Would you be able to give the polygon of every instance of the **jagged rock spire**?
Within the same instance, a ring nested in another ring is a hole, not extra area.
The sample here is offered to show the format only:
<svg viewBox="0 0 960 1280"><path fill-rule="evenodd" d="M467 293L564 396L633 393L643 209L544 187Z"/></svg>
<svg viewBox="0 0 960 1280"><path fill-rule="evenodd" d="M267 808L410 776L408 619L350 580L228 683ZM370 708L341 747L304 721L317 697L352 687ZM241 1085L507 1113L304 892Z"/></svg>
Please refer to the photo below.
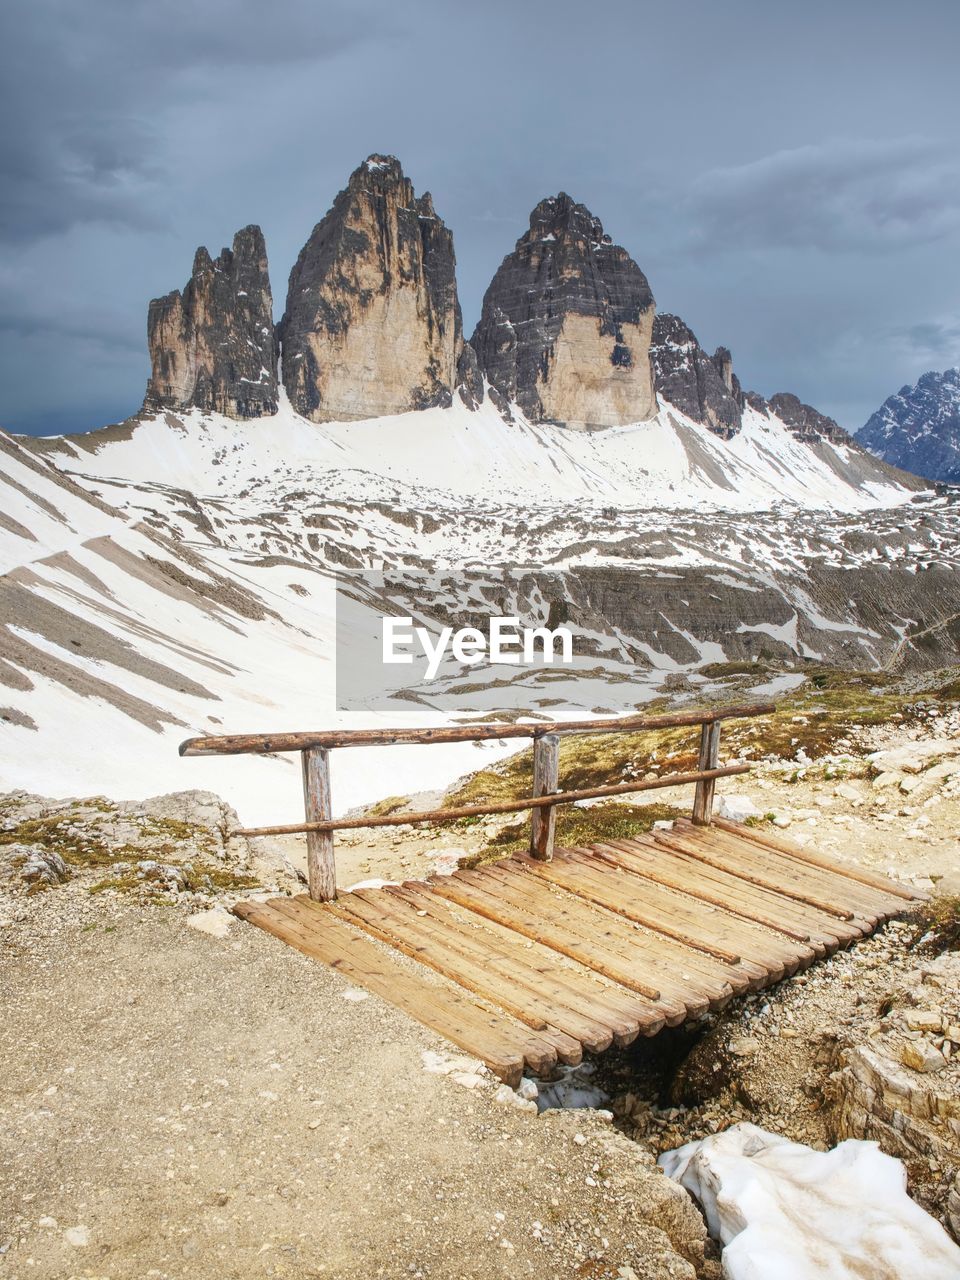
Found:
<svg viewBox="0 0 960 1280"><path fill-rule="evenodd" d="M649 418L657 409L648 349L655 308L653 296L644 274L623 248L613 243L596 217L565 193L541 201L530 215L530 227L498 269L484 297L481 319L471 340L482 372L503 398L516 402L531 420L550 420L591 427L617 425Z"/></svg>
<svg viewBox="0 0 960 1280"><path fill-rule="evenodd" d="M452 235L436 213L429 192L418 198L395 156L371 155L353 174L322 221L314 229L290 274L285 314L278 328L282 351L282 379L295 410L316 421L372 418L451 402L463 343Z"/></svg>
<svg viewBox="0 0 960 1280"><path fill-rule="evenodd" d="M196 251L192 274L186 286L151 302L148 314L148 343L152 366L144 401L144 410L200 408L243 420L277 412L277 364L272 312L272 301L265 244L260 228L252 224L235 233L232 249L224 249L214 261L204 246Z"/></svg>
<svg viewBox="0 0 960 1280"><path fill-rule="evenodd" d="M711 358L701 347L693 331L676 315L661 312L654 320L651 352L657 389L664 399L688 417L707 426L718 435L729 438L740 430L744 400L739 383L732 370L732 358L728 349L720 346Z"/></svg>

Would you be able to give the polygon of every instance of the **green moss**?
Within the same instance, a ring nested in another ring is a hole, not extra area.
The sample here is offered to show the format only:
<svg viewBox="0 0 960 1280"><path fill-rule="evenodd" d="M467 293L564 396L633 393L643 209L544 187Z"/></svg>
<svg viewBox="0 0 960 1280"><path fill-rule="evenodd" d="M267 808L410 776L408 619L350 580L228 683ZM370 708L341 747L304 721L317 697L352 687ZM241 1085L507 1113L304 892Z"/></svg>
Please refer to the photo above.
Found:
<svg viewBox="0 0 960 1280"><path fill-rule="evenodd" d="M776 817L775 813L769 812L762 815L755 815L747 816L744 820L744 825L752 827L761 827L774 822Z"/></svg>
<svg viewBox="0 0 960 1280"><path fill-rule="evenodd" d="M188 887L196 891L201 891L207 888L213 888L226 891L239 891L259 887L260 881L254 876L233 871L221 866L214 867L202 866L188 877Z"/></svg>

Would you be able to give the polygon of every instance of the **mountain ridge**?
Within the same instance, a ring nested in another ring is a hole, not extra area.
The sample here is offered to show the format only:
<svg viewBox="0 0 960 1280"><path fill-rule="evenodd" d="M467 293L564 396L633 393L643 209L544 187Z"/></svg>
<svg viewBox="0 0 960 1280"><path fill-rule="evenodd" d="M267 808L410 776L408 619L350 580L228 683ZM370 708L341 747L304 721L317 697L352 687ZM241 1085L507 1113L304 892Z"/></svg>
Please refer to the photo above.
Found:
<svg viewBox="0 0 960 1280"><path fill-rule="evenodd" d="M907 384L887 399L856 434L858 442L885 461L936 481L960 485L960 368L954 367L941 372L932 371L922 375L914 386Z"/></svg>
<svg viewBox="0 0 960 1280"><path fill-rule="evenodd" d="M451 404L454 396L473 409L488 395L508 418L517 404L526 418L600 430L648 420L658 413L658 393L688 417L729 438L737 433L745 403L764 413L769 402L742 387L727 347L707 355L683 319L657 310L649 281L626 249L614 243L595 214L564 192L542 199L530 213L529 226L500 265L485 294L480 318L470 341L464 341L452 234L438 215L429 192L418 197L398 158L374 153L358 166L309 237L290 272L284 315L267 338L265 317L272 297L262 231L251 224L214 261L201 245L187 286L150 303L148 330L152 369L142 411L214 409L241 420L275 414L281 381L295 410L315 422L361 420ZM787 393L778 393L772 410L801 436L847 438L839 425Z"/></svg>

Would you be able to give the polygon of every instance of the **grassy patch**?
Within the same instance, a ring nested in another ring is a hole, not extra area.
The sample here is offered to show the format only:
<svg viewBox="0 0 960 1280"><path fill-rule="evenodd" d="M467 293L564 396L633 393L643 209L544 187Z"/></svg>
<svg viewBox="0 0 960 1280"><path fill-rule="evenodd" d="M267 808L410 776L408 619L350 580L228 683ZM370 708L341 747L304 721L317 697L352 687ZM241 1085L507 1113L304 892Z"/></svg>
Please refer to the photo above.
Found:
<svg viewBox="0 0 960 1280"><path fill-rule="evenodd" d="M107 866L119 860L145 856L130 846L107 845L93 825L84 822L78 814L71 812L22 821L9 831L0 832L0 845L19 843L39 846L59 853L67 863L80 867Z"/></svg>
<svg viewBox="0 0 960 1280"><path fill-rule="evenodd" d="M565 806L558 807L555 842L559 846L568 847L619 839L628 839L649 832L657 821L671 820L688 815L688 810L661 803L636 807L620 803L608 802L587 807ZM508 857L515 853L528 851L530 838L530 818L527 814L507 825L490 838L485 848L471 857L460 862L460 867L474 867L497 858Z"/></svg>
<svg viewBox="0 0 960 1280"><path fill-rule="evenodd" d="M364 809L365 816L374 817L386 817L398 812L409 806L410 802L410 796L395 796L386 797Z"/></svg>
<svg viewBox="0 0 960 1280"><path fill-rule="evenodd" d="M946 951L960 950L960 895L943 895L919 907L917 914L917 927L909 945L938 955Z"/></svg>
<svg viewBox="0 0 960 1280"><path fill-rule="evenodd" d="M861 728L895 722L908 723L920 719L918 703L933 696L944 698L948 689L960 690L960 680L929 684L936 693L920 693L902 684L900 677L883 672L815 669L803 685L781 696L772 715L722 723L720 760L772 758L803 763L842 753ZM687 772L698 767L699 726L634 732L561 737L560 751L560 785L562 789L589 788L673 772ZM532 747L494 766L479 771L460 781L444 798L449 806L473 805L517 799L532 793ZM715 676L738 674L743 667L752 674L768 670L759 663L724 663L702 668ZM857 768L832 761L822 761L824 778L840 778ZM664 709L650 706L650 715Z"/></svg>

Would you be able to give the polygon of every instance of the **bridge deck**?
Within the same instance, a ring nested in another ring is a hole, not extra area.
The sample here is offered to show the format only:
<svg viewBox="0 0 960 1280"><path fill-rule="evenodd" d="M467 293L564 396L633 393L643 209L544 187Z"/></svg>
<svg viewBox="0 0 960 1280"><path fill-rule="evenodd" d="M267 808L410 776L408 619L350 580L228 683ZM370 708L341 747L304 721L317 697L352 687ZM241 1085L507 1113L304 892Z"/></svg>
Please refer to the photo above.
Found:
<svg viewBox="0 0 960 1280"><path fill-rule="evenodd" d="M317 903L304 896L237 905L237 914L387 1000L484 1062L505 1081L516 1085L524 1069L540 1075L558 1063L580 1062L584 1048L592 1052L648 1036L792 974L868 933L924 895L884 878L835 862L753 829L718 820L707 828L680 820L673 829L638 838L557 850L550 862L521 856L421 882L343 893L333 902Z"/></svg>

